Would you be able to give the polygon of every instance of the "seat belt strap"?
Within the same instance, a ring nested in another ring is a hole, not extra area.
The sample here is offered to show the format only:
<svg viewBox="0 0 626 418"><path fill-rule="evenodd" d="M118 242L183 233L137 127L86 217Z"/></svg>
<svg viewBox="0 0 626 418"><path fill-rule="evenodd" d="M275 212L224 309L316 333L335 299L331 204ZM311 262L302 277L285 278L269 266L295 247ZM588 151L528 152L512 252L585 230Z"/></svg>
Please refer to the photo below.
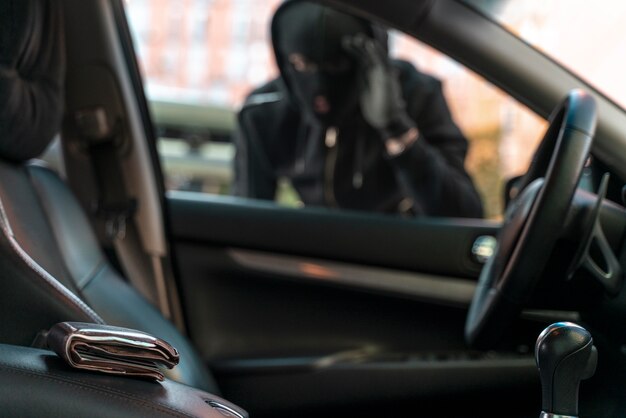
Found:
<svg viewBox="0 0 626 418"><path fill-rule="evenodd" d="M140 250L131 252L131 257L126 259L118 253L118 259L130 282L145 298L159 308L165 317L171 317L168 290L165 284L160 257L146 252L142 245L134 218L138 204L137 200L129 197L124 178L124 172L120 157L124 149L124 137L120 123L112 125L105 109L101 107L82 109L75 113L75 117L78 134L90 159L96 191L91 210L100 228L105 227L99 237L103 245L121 246Z"/></svg>
<svg viewBox="0 0 626 418"><path fill-rule="evenodd" d="M121 148L121 137L119 127L110 124L105 110L101 106L82 110L76 113L76 125L89 155L93 168L93 174L97 189L97 199L92 206L92 210L96 218L104 222L105 236L109 242L125 238L127 222L134 216L137 208L137 201L128 197L118 153Z"/></svg>

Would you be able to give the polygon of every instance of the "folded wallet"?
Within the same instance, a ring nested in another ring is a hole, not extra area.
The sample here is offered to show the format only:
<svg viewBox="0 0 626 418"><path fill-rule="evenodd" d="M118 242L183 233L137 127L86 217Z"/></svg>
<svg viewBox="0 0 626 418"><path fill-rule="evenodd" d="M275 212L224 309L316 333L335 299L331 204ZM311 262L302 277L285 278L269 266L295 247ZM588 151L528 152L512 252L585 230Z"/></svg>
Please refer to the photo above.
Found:
<svg viewBox="0 0 626 418"><path fill-rule="evenodd" d="M62 322L53 326L47 334L47 346L74 368L132 377L145 378L160 381L164 379L162 368L171 369L179 363L179 352L168 343L147 333L129 329L105 325L74 322Z"/></svg>

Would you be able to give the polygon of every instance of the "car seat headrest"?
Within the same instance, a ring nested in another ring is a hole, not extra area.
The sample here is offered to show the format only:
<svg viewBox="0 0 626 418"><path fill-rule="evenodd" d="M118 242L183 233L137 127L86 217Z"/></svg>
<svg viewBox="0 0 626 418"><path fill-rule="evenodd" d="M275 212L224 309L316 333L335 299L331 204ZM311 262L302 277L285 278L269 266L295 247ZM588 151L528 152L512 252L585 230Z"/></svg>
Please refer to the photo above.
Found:
<svg viewBox="0 0 626 418"><path fill-rule="evenodd" d="M20 162L39 156L45 149L59 131L63 114L64 98L65 52L61 9L59 0L1 0L0 5L0 159Z"/></svg>

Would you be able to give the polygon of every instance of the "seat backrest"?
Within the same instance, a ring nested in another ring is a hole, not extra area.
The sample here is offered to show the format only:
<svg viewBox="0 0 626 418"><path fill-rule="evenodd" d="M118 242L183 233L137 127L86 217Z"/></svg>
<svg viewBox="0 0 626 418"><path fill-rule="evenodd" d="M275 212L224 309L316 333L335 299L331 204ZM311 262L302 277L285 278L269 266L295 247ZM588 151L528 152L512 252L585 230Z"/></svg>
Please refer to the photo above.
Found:
<svg viewBox="0 0 626 418"><path fill-rule="evenodd" d="M30 345L37 333L61 321L103 322L149 332L168 341L180 351L181 363L168 377L197 388L216 393L217 389L212 377L188 340L112 268L101 249L85 213L65 183L52 171L40 165L26 162L41 153L59 130L62 116L64 59L61 13L58 0L3 0L0 4L0 316L0 343Z"/></svg>

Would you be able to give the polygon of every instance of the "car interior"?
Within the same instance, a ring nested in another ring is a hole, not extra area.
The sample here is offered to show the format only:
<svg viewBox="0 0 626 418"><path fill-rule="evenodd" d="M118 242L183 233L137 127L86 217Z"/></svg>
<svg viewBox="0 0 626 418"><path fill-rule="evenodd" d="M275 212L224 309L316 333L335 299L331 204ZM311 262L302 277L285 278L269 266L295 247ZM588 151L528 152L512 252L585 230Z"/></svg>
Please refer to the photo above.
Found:
<svg viewBox="0 0 626 418"><path fill-rule="evenodd" d="M626 222L623 195L626 173L626 112L591 86L478 11L469 2L457 0L329 0L322 3L402 31L467 66L549 122L528 172L511 184L504 219L400 218L308 207L295 209L235 197L165 191L152 117L122 0L5 0L0 7L0 221L0 416L231 416L244 417L390 416L394 415L458 417L494 416L575 416L614 417L625 416L626 334L620 324L626 315L623 285ZM59 322L78 322L132 328L165 340L177 349L181 359L161 383L71 369L40 341ZM584 359L538 348L549 342L547 326L567 320L585 328L549 329L586 345ZM543 374L558 355L569 356L561 376L548 384ZM564 402L577 407L559 413L556 401L545 401L563 385L572 387ZM39 158L51 146L59 152L56 166ZM494 255L480 257L485 244Z"/></svg>

